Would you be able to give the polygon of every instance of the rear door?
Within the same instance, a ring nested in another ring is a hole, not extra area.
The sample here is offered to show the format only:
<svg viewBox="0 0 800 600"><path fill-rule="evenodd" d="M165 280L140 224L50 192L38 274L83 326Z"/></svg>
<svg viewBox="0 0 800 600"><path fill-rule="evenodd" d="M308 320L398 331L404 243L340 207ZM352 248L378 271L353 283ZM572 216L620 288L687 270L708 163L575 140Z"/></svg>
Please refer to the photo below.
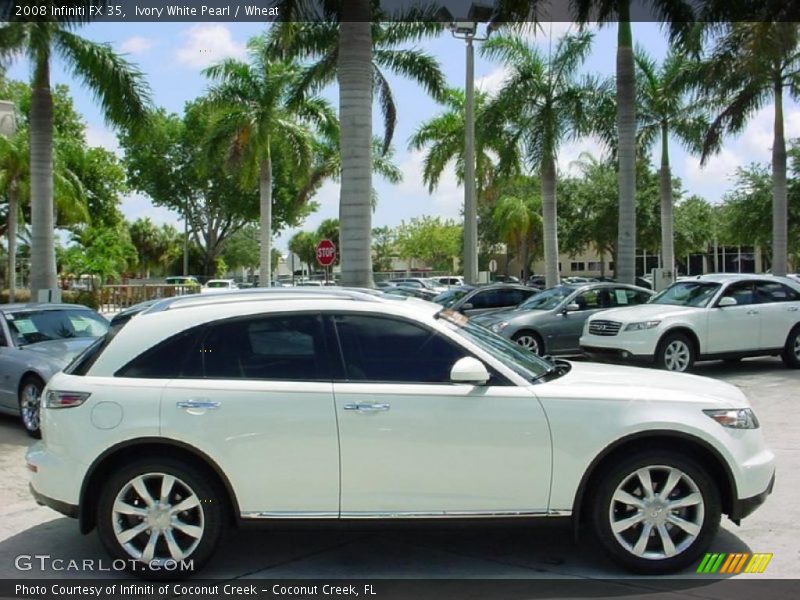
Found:
<svg viewBox="0 0 800 600"><path fill-rule="evenodd" d="M250 518L311 517L337 517L339 506L339 460L338 433L334 408L329 356L320 316L311 313L257 315L217 322L207 327L179 377L169 382L162 396L161 409L162 436L182 441L201 450L216 462L229 479L236 493L242 517Z"/></svg>
<svg viewBox="0 0 800 600"><path fill-rule="evenodd" d="M756 285L756 297L759 303L758 308L761 314L760 347L766 349L775 349L783 347L790 331L800 320L800 293L780 282L758 281Z"/></svg>

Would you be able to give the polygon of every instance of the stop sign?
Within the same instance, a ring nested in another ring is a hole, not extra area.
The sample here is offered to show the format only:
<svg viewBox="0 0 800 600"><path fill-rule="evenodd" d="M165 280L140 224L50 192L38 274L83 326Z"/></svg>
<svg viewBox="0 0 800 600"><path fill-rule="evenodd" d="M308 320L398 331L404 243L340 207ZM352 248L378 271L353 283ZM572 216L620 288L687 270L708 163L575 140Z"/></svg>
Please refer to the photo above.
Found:
<svg viewBox="0 0 800 600"><path fill-rule="evenodd" d="M323 238L318 244L316 248L316 256L319 264L326 267L331 265L334 263L336 256L336 248L332 241Z"/></svg>

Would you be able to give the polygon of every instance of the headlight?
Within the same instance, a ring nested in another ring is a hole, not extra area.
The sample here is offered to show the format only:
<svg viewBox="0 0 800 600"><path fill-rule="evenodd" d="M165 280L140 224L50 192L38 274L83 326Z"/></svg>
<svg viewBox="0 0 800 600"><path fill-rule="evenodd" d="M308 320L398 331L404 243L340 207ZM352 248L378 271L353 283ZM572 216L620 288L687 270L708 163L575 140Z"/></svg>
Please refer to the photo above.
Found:
<svg viewBox="0 0 800 600"><path fill-rule="evenodd" d="M660 320L653 320L649 321L629 323L624 329L624 331L638 331L651 329L659 325Z"/></svg>
<svg viewBox="0 0 800 600"><path fill-rule="evenodd" d="M736 429L757 429L760 425L758 420L752 409L748 408L744 409L711 409L702 411L707 415L725 427Z"/></svg>
<svg viewBox="0 0 800 600"><path fill-rule="evenodd" d="M493 332L498 333L500 332L508 326L508 322L502 321L504 322L501 322L495 323L490 326L490 328Z"/></svg>

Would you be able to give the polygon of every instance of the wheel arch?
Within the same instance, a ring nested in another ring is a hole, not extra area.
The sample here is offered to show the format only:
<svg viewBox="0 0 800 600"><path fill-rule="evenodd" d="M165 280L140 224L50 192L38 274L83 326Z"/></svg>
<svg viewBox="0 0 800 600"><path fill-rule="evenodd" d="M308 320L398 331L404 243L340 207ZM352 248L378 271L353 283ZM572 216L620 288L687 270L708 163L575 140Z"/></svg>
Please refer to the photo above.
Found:
<svg viewBox="0 0 800 600"><path fill-rule="evenodd" d="M21 393L23 385L27 379L33 378L37 379L42 382L43 386L46 386L46 379L38 372L29 368L20 376L17 388L17 397Z"/></svg>
<svg viewBox="0 0 800 600"><path fill-rule="evenodd" d="M697 460L708 469L709 475L718 487L722 504L722 514L730 514L738 495L735 478L727 462L717 450L707 442L691 434L667 430L652 430L629 435L616 441L605 448L593 459L580 481L573 505L572 513L574 532L577 539L581 522L588 510L588 503L592 493L586 494L596 478L601 475L604 467L620 457L629 455L639 450L651 450L655 448L662 448L672 451L682 452Z"/></svg>
<svg viewBox="0 0 800 600"><path fill-rule="evenodd" d="M527 334L535 336L538 340L540 345L540 352L543 356L546 352L546 343L544 337L541 332L534 327L526 325L521 327L512 334L510 339L516 343L516 339L522 335Z"/></svg>
<svg viewBox="0 0 800 600"><path fill-rule="evenodd" d="M230 512L229 522L236 526L240 520L239 505L231 483L220 467L207 455L191 445L175 440L166 440L162 438L137 438L122 442L108 449L95 459L87 471L82 484L79 499L79 526L81 533L86 534L92 531L96 525L96 510L103 482L108 475L115 467L129 458L141 458L151 456L156 459L166 456L181 459L203 470L224 490Z"/></svg>
<svg viewBox="0 0 800 600"><path fill-rule="evenodd" d="M664 341L668 336L676 334L682 334L688 338L692 344L696 360L702 354L700 341L695 331L686 325L674 325L665 331L660 337L656 346L656 354L658 353Z"/></svg>

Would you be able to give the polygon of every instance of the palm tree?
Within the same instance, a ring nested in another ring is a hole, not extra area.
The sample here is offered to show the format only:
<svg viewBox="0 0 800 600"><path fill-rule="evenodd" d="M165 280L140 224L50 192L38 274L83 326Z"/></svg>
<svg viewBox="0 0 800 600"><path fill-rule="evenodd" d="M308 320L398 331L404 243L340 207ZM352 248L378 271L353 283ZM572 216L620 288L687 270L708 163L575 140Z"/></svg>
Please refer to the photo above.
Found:
<svg viewBox="0 0 800 600"><path fill-rule="evenodd" d="M497 201L492 215L499 233L508 245L515 247L523 269L523 281L527 281L529 274L531 242L541 234L542 220L538 213L537 198L530 196L525 197L513 196L503 196Z"/></svg>
<svg viewBox="0 0 800 600"><path fill-rule="evenodd" d="M639 144L648 149L658 140L661 146L660 189L661 236L662 267L674 272L675 260L674 253L673 198L672 180L668 144L671 135L677 138L691 153L701 153L703 134L708 129L708 119L702 103L690 100L688 96L690 64L685 56L674 51L669 53L660 67L642 51L637 51L635 59L638 70L638 100Z"/></svg>
<svg viewBox="0 0 800 600"><path fill-rule="evenodd" d="M17 222L19 213L21 187L25 185L29 171L28 159L29 155L27 139L27 131L19 130L10 139L0 134L0 196L6 196L8 200L7 225L8 251L8 274L9 302L13 303L15 299L16 283Z"/></svg>
<svg viewBox="0 0 800 600"><path fill-rule="evenodd" d="M718 109L705 137L701 162L704 163L717 146L725 133L738 133L746 126L748 119L771 99L774 103L772 161L772 273L784 276L788 270L786 150L784 127L784 94L794 99L800 97L800 25L795 22L761 22L749 23L737 22L724 25L711 54L699 67L700 85L706 100L712 102Z"/></svg>
<svg viewBox="0 0 800 600"><path fill-rule="evenodd" d="M148 217L138 219L128 226L129 234L132 244L136 249L139 268L144 270L145 277L149 279L151 267L158 262L162 251L161 244L162 240L161 231Z"/></svg>
<svg viewBox="0 0 800 600"><path fill-rule="evenodd" d="M380 3L375 0L353 0L321 3L322 14L311 18L303 18L308 3L303 0L281 0L278 4L283 21L274 31L272 38L275 44L291 57L316 59L306 72L307 89L323 86L337 79L339 87L339 115L341 126L342 183L340 193L342 285L372 288L373 282L371 260L372 180L372 112L373 90L380 101L387 126L384 137L384 148L389 149L396 117L396 107L387 81L380 68L387 68L420 82L434 95L443 89L444 78L435 59L416 50L399 50L394 47L401 43L414 40L441 30L441 25L428 20L411 18L397 19L393 22L370 22Z"/></svg>
<svg viewBox="0 0 800 600"><path fill-rule="evenodd" d="M33 66L32 94L29 118L30 144L32 245L31 252L31 294L34 299L39 290L57 287L54 238L53 173L53 105L50 81L51 60L54 54L59 55L68 69L92 90L108 121L121 127L130 127L140 124L145 118L149 94L140 71L114 52L109 45L93 42L82 38L71 31L75 23L56 21L36 21L26 22L10 21L0 26L0 62L7 63L19 52L26 54Z"/></svg>
<svg viewBox="0 0 800 600"><path fill-rule="evenodd" d="M535 47L517 36L499 36L486 41L482 49L484 55L500 60L509 67L511 73L487 112L507 121L512 132L513 143L519 146L530 167L538 171L541 179L542 213L544 228L544 250L546 283L549 288L559 282L556 186L556 163L559 146L563 141L581 136L590 131L590 116L594 107L606 90L608 84L590 77L578 79L576 72L590 50L592 36L588 31L562 37L551 54L545 57Z"/></svg>
<svg viewBox="0 0 800 600"><path fill-rule="evenodd" d="M302 97L293 103L289 103L289 93L301 73L296 65L278 60L270 60L261 40L255 39L249 45L252 65L233 59L226 60L205 70L205 74L217 83L209 92L209 101L220 110L220 115L212 127L209 148L217 148L220 143L228 144L229 156L243 167L243 178L247 184L257 178L260 198L260 256L259 279L261 286L269 287L271 276L272 178L272 155L278 151L290 156L300 171L306 170L312 159L313 133L307 123L314 122L329 128L336 119L326 103L318 98Z"/></svg>
<svg viewBox="0 0 800 600"><path fill-rule="evenodd" d="M464 166L465 92L459 89L447 89L442 100L446 110L442 113L421 124L409 140L409 147L413 150L427 149L423 167L423 180L428 186L429 192L433 192L437 187L442 175L449 164L455 162L457 180L463 184L464 174ZM513 172L518 171L518 158L514 144L504 137L505 132L502 127L494 127L495 123L488 117L489 95L478 90L475 95L476 131L476 174L479 199L498 175L499 164L503 165Z"/></svg>

